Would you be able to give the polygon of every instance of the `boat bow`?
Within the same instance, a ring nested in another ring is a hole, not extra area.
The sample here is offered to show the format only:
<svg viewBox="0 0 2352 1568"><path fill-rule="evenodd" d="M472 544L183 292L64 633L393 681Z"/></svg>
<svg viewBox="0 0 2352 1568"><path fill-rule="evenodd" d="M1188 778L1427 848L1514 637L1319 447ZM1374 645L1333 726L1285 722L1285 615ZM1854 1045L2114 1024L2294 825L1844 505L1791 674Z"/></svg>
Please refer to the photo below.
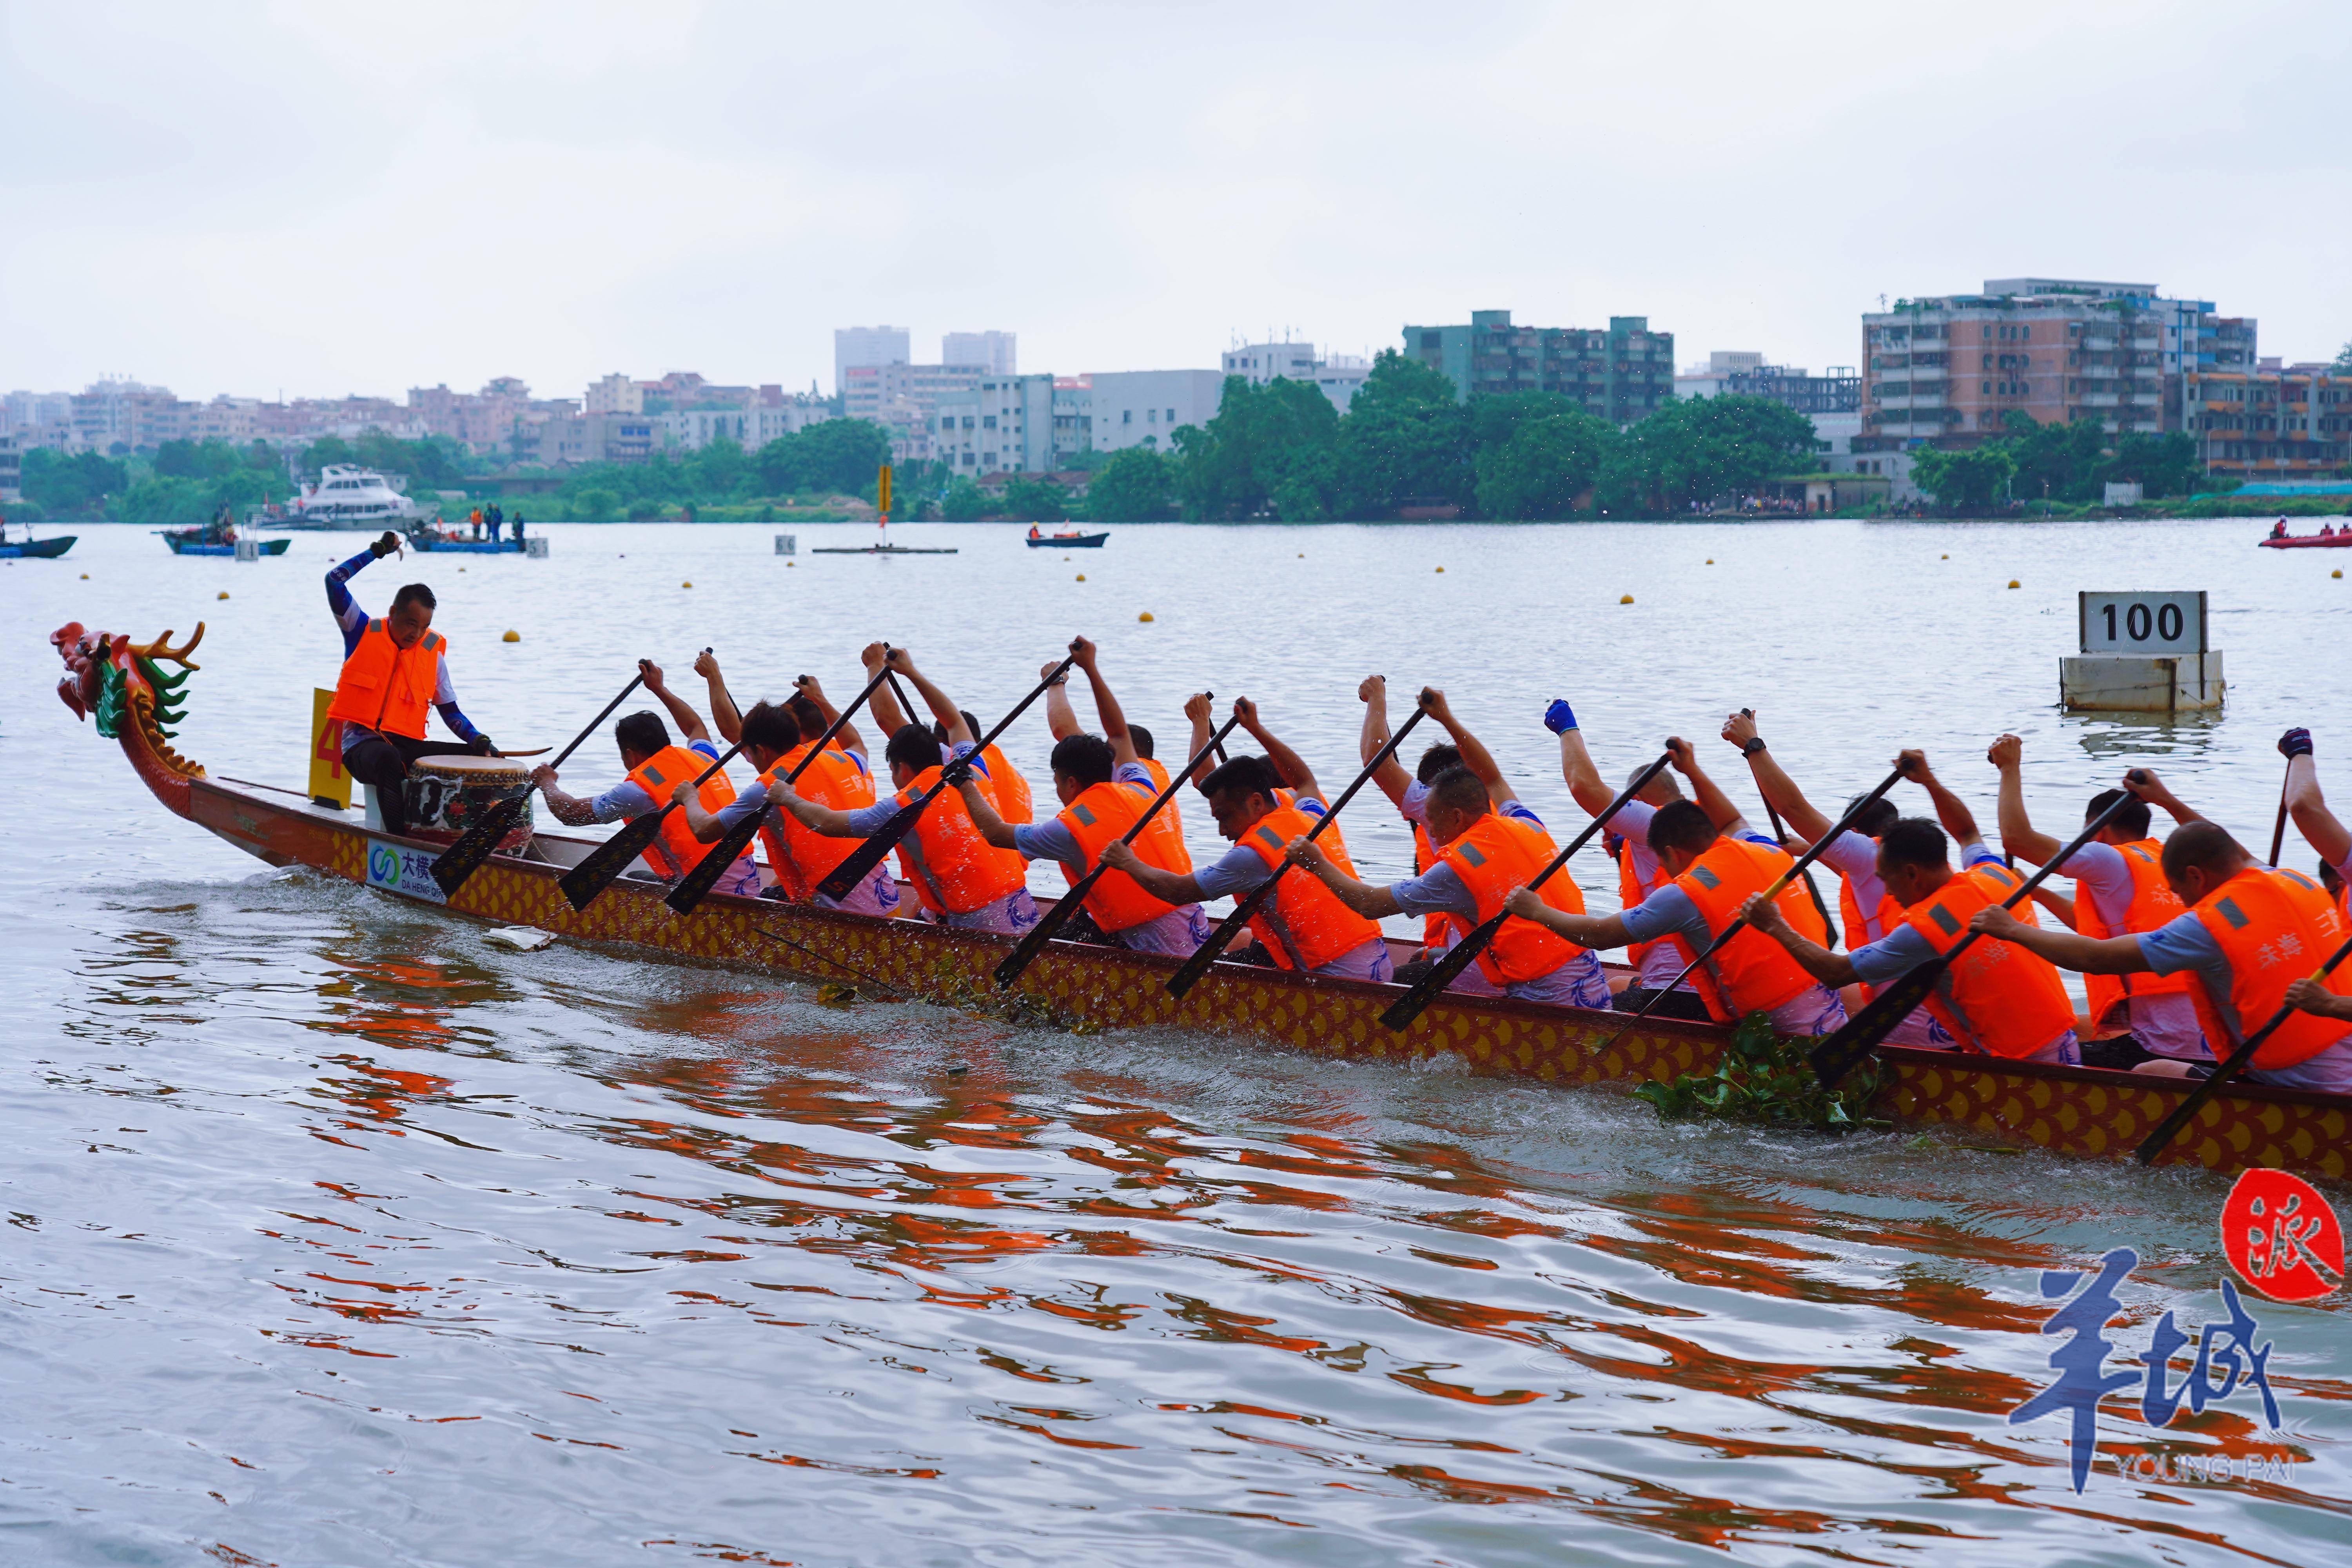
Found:
<svg viewBox="0 0 2352 1568"><path fill-rule="evenodd" d="M190 673L200 668L188 658L200 642L205 627L201 621L184 646L172 648L170 630L147 645L133 645L128 636L89 631L75 621L58 629L49 638L67 668L57 687L59 697L78 718L94 717L100 736L117 741L138 775L163 805L182 817L192 817L193 781L205 777L205 769L179 754L171 742L175 731L164 726L180 723L184 714L182 689ZM161 667L167 662L181 668L170 674Z"/></svg>

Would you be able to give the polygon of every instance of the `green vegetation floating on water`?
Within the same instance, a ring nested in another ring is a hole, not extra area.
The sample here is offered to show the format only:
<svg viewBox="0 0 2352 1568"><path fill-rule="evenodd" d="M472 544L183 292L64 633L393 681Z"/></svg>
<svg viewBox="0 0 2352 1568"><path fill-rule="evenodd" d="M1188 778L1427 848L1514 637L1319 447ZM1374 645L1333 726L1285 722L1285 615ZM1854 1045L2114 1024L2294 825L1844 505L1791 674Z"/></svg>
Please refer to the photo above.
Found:
<svg viewBox="0 0 2352 1568"><path fill-rule="evenodd" d="M1699 1120L1836 1132L1886 1130L1892 1123L1867 1114L1884 1081L1874 1058L1857 1066L1835 1089L1823 1089L1807 1058L1812 1042L1787 1039L1776 1034L1769 1016L1759 1011L1748 1014L1738 1026L1711 1075L1681 1074L1670 1084L1647 1079L1634 1090L1635 1097L1648 1100L1664 1121Z"/></svg>

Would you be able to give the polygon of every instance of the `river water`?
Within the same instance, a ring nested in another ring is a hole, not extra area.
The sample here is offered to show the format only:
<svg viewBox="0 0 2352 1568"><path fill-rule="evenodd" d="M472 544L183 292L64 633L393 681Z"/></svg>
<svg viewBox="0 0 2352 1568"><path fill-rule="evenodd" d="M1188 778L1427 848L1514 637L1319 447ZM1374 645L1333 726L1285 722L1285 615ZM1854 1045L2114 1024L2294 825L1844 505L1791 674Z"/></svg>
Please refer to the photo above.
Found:
<svg viewBox="0 0 2352 1568"><path fill-rule="evenodd" d="M2136 1248L2109 1369L2129 1371L2165 1311L2189 1328L2221 1315L2220 1180L1885 1135L1839 1142L1658 1125L1638 1101L1439 1072L1332 1063L1184 1033L1071 1038L909 1005L832 1005L761 977L575 946L502 954L471 924L246 857L156 806L115 752L56 702L48 630L69 618L144 637L207 622L179 746L215 773L300 787L311 687L331 683L339 651L318 579L352 536L308 536L263 563L173 559L142 530L89 526L66 561L0 566L0 739L16 803L0 856L0 1561L12 1563L1292 1563L2341 1562L2352 1524L2352 1375L2342 1307L2255 1304L2283 1428L2243 1390L2159 1433L2140 1423L2137 1379L2101 1408L2097 1463L2077 1496L2062 1418L2007 1419L2053 1377L2037 1274ZM1754 795L1717 725L1745 705L1818 803L1874 784L1896 745L1919 743L1991 826L1990 736L2019 731L2041 825L2062 829L2123 765L2146 763L2250 842L2269 831L2285 724L2315 725L2324 783L2352 803L2351 586L2326 552L2263 552L2239 521L2119 525L1707 525L1120 528L1102 552L1031 551L993 525L895 530L961 554L887 561L808 554L873 531L802 526L789 563L766 527L553 526L551 558L383 563L356 584L371 609L413 575L436 584L463 706L505 746L561 744L650 653L684 679L694 648L716 646L745 701L807 669L846 694L863 641L899 641L983 720L1011 705L1071 633L1092 635L1129 714L1179 746L1185 692L1246 693L1334 787L1352 773L1360 676L1444 685L1539 813L1575 824L1540 710L1567 695L1612 776L1686 732L1738 801ZM2226 718L2168 725L2065 717L2053 706L2081 589L2206 588L2233 688ZM1348 826L1368 876L1407 868L1403 831L1369 793ZM1045 733L1032 719L1006 748L1044 789ZM616 772L602 742L565 771L576 789Z"/></svg>

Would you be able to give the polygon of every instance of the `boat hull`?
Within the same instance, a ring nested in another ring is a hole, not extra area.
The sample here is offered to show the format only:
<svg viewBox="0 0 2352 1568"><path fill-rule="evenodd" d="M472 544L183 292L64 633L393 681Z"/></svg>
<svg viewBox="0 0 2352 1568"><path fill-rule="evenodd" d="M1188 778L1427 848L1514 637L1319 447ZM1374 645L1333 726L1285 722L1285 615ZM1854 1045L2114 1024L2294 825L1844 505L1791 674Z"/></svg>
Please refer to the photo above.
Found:
<svg viewBox="0 0 2352 1568"><path fill-rule="evenodd" d="M61 536L51 539L0 544L0 559L54 559L63 556L76 542L78 536Z"/></svg>
<svg viewBox="0 0 2352 1568"><path fill-rule="evenodd" d="M421 552L489 554L526 552L522 542L509 540L494 543L488 541L435 541L411 536L406 542L410 546Z"/></svg>
<svg viewBox="0 0 2352 1568"><path fill-rule="evenodd" d="M193 556L234 557L236 546L233 543L205 543L172 538L167 535L164 541L174 554ZM259 553L265 556L276 556L284 554L292 542L284 539L257 541Z"/></svg>
<svg viewBox="0 0 2352 1568"><path fill-rule="evenodd" d="M2312 536L2276 538L2264 538L2259 542L2261 547L2274 549L2352 548L2352 529L2336 535L2328 537Z"/></svg>
<svg viewBox="0 0 2352 1568"><path fill-rule="evenodd" d="M442 846L373 834L344 814L225 781L194 780L187 816L216 835L275 866L298 865L432 903L470 918L535 927L573 938L825 982L871 980L921 996L996 995L990 972L1011 947L1007 938L715 894L687 918L668 911L659 884L624 877L583 911L573 911L555 885L565 865L496 855L446 901L425 870ZM1164 988L1179 960L1056 942L1024 974L1016 990L1052 1019L1092 1028L1184 1027L1245 1036L1314 1053L1373 1062L1450 1058L1472 1071L1574 1085L1625 1084L1712 1069L1727 1035L1716 1026L1647 1019L1603 1051L1623 1016L1496 999L1444 998L1402 1035L1384 1028L1378 1016L1399 994L1395 986L1301 976L1240 964L1218 964L1181 1001ZM2189 1092L2189 1081L1891 1047L1881 1051L1889 1081L1879 1109L1898 1121L2085 1157L2122 1158ZM2256 1164L2342 1179L2352 1100L2244 1084L2214 1098L2162 1159L2225 1172ZM576 858L586 841L549 838L541 846ZM762 927L794 946L762 940Z"/></svg>
<svg viewBox="0 0 2352 1568"><path fill-rule="evenodd" d="M1108 537L1108 532L1066 538L1055 538L1051 537L1026 539L1025 542L1032 548L1101 548Z"/></svg>

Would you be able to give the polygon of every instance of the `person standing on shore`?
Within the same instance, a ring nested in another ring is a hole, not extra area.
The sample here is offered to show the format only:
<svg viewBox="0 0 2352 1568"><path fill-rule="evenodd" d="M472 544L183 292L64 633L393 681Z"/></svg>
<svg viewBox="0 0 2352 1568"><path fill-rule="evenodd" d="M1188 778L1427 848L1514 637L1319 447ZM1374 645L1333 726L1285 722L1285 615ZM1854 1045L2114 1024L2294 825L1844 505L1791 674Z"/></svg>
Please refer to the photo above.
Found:
<svg viewBox="0 0 2352 1568"><path fill-rule="evenodd" d="M343 638L344 657L328 717L341 721L342 764L351 776L376 789L376 804L386 832L400 837L407 828L404 791L410 763L423 757L460 752L481 756L497 755L495 748L458 708L446 666L446 640L430 629L436 601L429 586L417 582L397 589L385 618L371 618L355 602L345 585L359 571L402 548L399 537L388 530L375 542L325 574L326 598ZM425 718L429 706L458 739L457 745L426 741Z"/></svg>

